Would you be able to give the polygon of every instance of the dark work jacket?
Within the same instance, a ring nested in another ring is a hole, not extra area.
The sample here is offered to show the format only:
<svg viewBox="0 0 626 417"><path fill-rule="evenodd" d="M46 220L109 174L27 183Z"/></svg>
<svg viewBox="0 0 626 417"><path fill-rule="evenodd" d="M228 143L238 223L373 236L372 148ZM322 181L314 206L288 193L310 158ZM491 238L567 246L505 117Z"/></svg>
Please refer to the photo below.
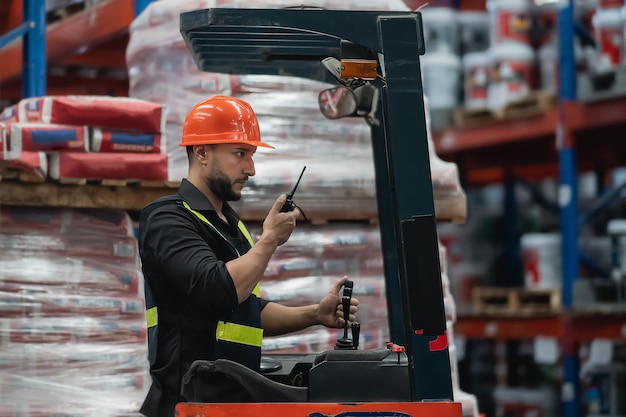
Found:
<svg viewBox="0 0 626 417"><path fill-rule="evenodd" d="M266 302L253 293L242 303L238 305L236 288L224 264L248 251L251 245L236 225L240 220L232 208L225 202L222 210L228 221L228 225L221 220L206 197L188 181L184 180L177 194L156 200L141 211L139 229L139 247L146 287L146 308L158 306L158 325L149 329L149 350L152 384L140 412L149 417L173 416L176 404L185 400L180 394L182 378L194 360L228 359L241 363L259 372L261 347L216 339L216 326L222 321L261 329L260 313ZM215 402L237 402L247 400L247 395L232 380L216 377L215 383L208 387L204 397ZM202 217L216 227L209 226Z"/></svg>

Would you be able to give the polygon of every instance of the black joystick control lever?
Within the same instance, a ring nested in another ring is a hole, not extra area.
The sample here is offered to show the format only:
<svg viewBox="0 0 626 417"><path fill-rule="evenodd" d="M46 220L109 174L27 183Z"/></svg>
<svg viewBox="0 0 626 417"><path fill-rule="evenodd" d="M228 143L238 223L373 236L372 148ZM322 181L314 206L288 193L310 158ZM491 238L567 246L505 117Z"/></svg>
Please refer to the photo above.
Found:
<svg viewBox="0 0 626 417"><path fill-rule="evenodd" d="M353 346L355 350L357 350L359 345L360 329L360 325L358 322L354 322L351 327L352 332L352 336Z"/></svg>
<svg viewBox="0 0 626 417"><path fill-rule="evenodd" d="M353 286L353 282L348 279L344 285L343 295L341 302L342 302L342 306L344 322L344 332L343 337L337 340L335 348L337 350L351 350L355 349L353 339L348 338L348 325L350 310L352 290Z"/></svg>

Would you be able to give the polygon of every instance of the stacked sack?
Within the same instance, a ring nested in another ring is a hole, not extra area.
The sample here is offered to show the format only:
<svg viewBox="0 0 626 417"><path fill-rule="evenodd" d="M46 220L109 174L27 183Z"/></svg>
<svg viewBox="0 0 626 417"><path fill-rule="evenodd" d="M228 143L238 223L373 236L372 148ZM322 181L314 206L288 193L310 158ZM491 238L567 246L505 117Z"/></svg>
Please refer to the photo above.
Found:
<svg viewBox="0 0 626 417"><path fill-rule="evenodd" d="M109 210L46 209L2 206L0 212L0 389L1 394L0 417L48 415L69 416L136 416L149 384L143 293L143 279L139 265L138 251L131 220L125 212Z"/></svg>
<svg viewBox="0 0 626 417"><path fill-rule="evenodd" d="M335 86L323 82L290 76L258 75L253 74L237 75L199 71L181 35L179 16L181 12L217 7L248 8L275 8L293 6L293 2L273 0L167 0L152 3L131 25L127 58L131 96L165 104L167 108L169 175L170 181L178 181L187 174L187 154L178 146L185 116L195 103L214 95L232 95L248 101L257 114L263 140L275 146L275 150L258 149L255 158L257 176L252 177L244 191L245 211L259 210L266 212L278 194L289 191L294 184L303 166L308 166L299 186L297 200L307 213L329 214L342 210L365 212L371 215L376 213L375 180L370 128L362 118L326 119L319 110L318 97L320 91ZM385 10L408 11L407 7L402 0L361 0L347 1L315 0L307 2L307 6L349 10ZM438 193L461 193L456 165L444 162L433 165L432 175L433 185ZM433 146L431 148L431 162L436 159ZM320 63L320 71L325 71Z"/></svg>
<svg viewBox="0 0 626 417"><path fill-rule="evenodd" d="M49 177L56 180L96 179L167 181L167 163L164 109L162 105L136 99L100 96L45 96L24 99L16 104L5 109L0 115L0 161L4 161L4 170L0 165L0 174L25 172L41 179Z"/></svg>

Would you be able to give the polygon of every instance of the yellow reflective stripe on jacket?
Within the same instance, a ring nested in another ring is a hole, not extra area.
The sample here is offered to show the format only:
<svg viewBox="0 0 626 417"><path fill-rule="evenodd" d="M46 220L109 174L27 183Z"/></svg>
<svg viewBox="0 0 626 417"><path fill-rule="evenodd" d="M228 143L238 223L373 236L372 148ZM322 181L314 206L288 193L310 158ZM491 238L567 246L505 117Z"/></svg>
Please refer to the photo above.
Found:
<svg viewBox="0 0 626 417"><path fill-rule="evenodd" d="M258 347L262 346L263 329L253 327L229 322L219 321L216 330L216 340L226 341Z"/></svg>
<svg viewBox="0 0 626 417"><path fill-rule="evenodd" d="M201 213L193 209L189 206L187 202L183 201L183 205L197 217L202 221L206 223L207 224L226 241L228 241L226 237ZM238 256L241 256L237 250L235 249L237 253Z"/></svg>
<svg viewBox="0 0 626 417"><path fill-rule="evenodd" d="M158 311L156 306L146 310L146 315L147 327L150 328L156 326L158 323Z"/></svg>
<svg viewBox="0 0 626 417"><path fill-rule="evenodd" d="M209 225L212 228L225 240L227 240L225 236L221 233L219 231L204 215L197 211L191 208L188 203L183 201L183 205L197 217L202 221ZM253 246L254 242L252 237L250 233L245 226L243 222L240 219L237 226L251 246ZM237 250L238 255L241 256L238 252Z"/></svg>
<svg viewBox="0 0 626 417"><path fill-rule="evenodd" d="M239 229L246 238L252 247L254 244L254 242L250 233L247 229L242 221L240 220L238 223L238 227Z"/></svg>

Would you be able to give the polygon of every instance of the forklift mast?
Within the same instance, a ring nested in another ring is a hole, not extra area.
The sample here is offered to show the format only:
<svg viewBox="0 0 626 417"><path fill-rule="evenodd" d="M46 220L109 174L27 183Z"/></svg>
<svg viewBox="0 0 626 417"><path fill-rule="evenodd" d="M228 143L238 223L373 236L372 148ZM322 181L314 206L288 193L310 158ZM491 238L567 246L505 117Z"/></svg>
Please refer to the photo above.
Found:
<svg viewBox="0 0 626 417"><path fill-rule="evenodd" d="M371 132L376 182L376 190L391 340L395 343L405 347L409 362L411 398L417 401L452 401L453 397L433 194L419 56L425 53L420 12L352 11L309 9L231 9L215 8L182 13L180 17L181 33L199 68L204 71L238 74L276 74L297 76L323 81L336 81L321 63L324 58L351 59L362 57L377 60L378 75L372 82L378 89L378 105L373 117L380 122L371 124Z"/></svg>

